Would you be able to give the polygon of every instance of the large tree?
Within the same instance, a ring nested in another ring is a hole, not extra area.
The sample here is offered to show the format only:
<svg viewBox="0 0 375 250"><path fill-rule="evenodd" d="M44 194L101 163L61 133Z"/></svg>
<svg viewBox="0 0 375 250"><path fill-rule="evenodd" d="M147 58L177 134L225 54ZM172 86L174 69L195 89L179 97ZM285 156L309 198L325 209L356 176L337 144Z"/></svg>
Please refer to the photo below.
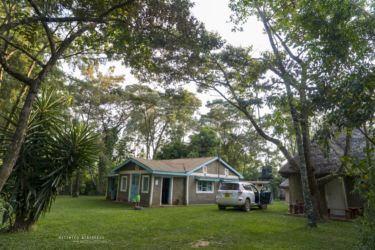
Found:
<svg viewBox="0 0 375 250"><path fill-rule="evenodd" d="M171 140L175 140L180 141L187 131L188 127L191 123L194 112L200 107L201 103L192 93L182 89L173 91L167 90L164 92L154 90L147 86L141 85L129 85L126 89L132 111L131 112L131 118L127 126L128 132L133 131L140 136L141 141L145 144L145 158L150 159L155 158L159 150L162 145Z"/></svg>
<svg viewBox="0 0 375 250"><path fill-rule="evenodd" d="M210 108L209 112L201 117L201 123L212 128L217 132L220 142L218 154L231 165L236 167L242 174L248 178L253 179L257 178L256 174L261 167L272 162L276 165L281 163L272 161L278 157L278 152L268 144L262 139L252 127L248 119L243 115L241 111L226 101L219 99L208 103L206 107Z"/></svg>
<svg viewBox="0 0 375 250"><path fill-rule="evenodd" d="M12 171L23 143L32 105L41 86L48 75L60 60L65 59L84 58L95 57L95 55L106 55L110 58L121 59L126 64L138 69L152 70L154 60L160 65L166 59L170 62L177 59L176 55L181 51L189 49L189 44L198 41L200 37L204 37L204 27L190 15L189 9L192 5L187 1L165 1L159 0L141 1L131 0L123 1L119 0L113 1L44 1L30 0L26 1L2 1L0 32L0 60L1 70L28 87L26 98L19 116L17 127L7 153L4 157L0 173L0 192ZM32 75L28 75L27 70L32 64L34 68ZM18 64L19 59L27 60L27 63Z"/></svg>
<svg viewBox="0 0 375 250"><path fill-rule="evenodd" d="M125 92L121 86L124 80L124 76L120 75L114 75L114 67L109 68L108 73L102 74L99 70L99 64L84 66L82 68L83 79L72 79L68 87L69 91L73 96L73 108L76 118L97 128L97 131L101 133L101 140L98 167L98 181L95 182L98 193L104 193L106 176L109 170L112 166L112 160L115 146L119 138L120 131L126 126L126 121L130 114L130 110Z"/></svg>

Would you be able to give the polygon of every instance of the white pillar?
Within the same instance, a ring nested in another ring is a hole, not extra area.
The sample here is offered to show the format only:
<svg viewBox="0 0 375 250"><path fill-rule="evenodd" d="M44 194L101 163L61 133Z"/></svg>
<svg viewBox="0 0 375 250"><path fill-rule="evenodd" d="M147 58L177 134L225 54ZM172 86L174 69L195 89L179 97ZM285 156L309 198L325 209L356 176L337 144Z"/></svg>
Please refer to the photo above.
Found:
<svg viewBox="0 0 375 250"><path fill-rule="evenodd" d="M149 205L151 208L153 199L154 182L154 177L152 174L151 178L151 182L150 186L151 184L150 192L151 192L150 194L150 198Z"/></svg>
<svg viewBox="0 0 375 250"><path fill-rule="evenodd" d="M118 175L117 178L117 188L116 197L116 201L119 201L119 197L117 196L119 196L119 192L121 183L121 175Z"/></svg>
<svg viewBox="0 0 375 250"><path fill-rule="evenodd" d="M172 205L173 205L173 182L174 178L172 176L170 179L170 197L169 204Z"/></svg>
<svg viewBox="0 0 375 250"><path fill-rule="evenodd" d="M185 196L186 200L186 205L189 205L189 176L187 176L186 179L186 196L185 194L186 198Z"/></svg>

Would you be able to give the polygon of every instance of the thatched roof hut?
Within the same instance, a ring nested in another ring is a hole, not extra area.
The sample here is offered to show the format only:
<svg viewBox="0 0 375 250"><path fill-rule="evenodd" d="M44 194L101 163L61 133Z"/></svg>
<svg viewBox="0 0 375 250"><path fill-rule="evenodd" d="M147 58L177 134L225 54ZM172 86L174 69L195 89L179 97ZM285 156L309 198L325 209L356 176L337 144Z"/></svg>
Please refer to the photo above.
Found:
<svg viewBox="0 0 375 250"><path fill-rule="evenodd" d="M318 144L313 142L311 145L311 162L313 166L315 174L318 177L333 173L339 174L343 173L341 158L344 154L346 145L346 137L345 133L341 133L336 139L331 139L329 142L329 150L323 150ZM353 129L352 136L350 146L349 155L353 157L358 160L365 158L363 151L365 147L365 136L357 129ZM292 174L297 174L300 170L295 168L288 163L284 164L279 171L279 172L283 177L287 177ZM298 163L299 157L297 155L295 158Z"/></svg>
<svg viewBox="0 0 375 250"><path fill-rule="evenodd" d="M363 202L354 188L354 177L346 175L341 159L344 154L346 147L346 134L342 133L337 138L329 140L329 150L324 150L316 143L312 143L311 148L311 162L318 181L318 185L321 195L321 204L325 204L330 215L341 216L346 216L349 208L358 208L363 207ZM299 169L295 168L288 163L285 163L278 172L284 177L288 179L279 186L285 190L286 200L289 204L294 204L303 201L302 189ZM364 150L366 143L365 136L356 128L352 133L348 150L348 155L352 157L357 161L365 158ZM299 161L297 155L294 160Z"/></svg>

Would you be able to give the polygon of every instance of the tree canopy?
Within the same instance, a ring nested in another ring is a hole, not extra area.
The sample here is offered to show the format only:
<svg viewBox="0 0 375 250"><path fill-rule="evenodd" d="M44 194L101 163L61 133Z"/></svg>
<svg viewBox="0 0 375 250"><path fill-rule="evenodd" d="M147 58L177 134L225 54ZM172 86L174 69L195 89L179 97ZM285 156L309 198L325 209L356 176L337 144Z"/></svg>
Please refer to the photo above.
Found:
<svg viewBox="0 0 375 250"><path fill-rule="evenodd" d="M228 44L217 34L209 32L190 12L192 4L189 0L167 1L159 0L41 1L37 0L17 1L3 0L0 9L0 109L6 111L0 121L1 131L0 192L5 185L6 201L16 210L8 213L8 220L15 218L27 228L49 207L58 186L75 186L75 194L90 180L98 193L104 193L105 177L111 168L130 156L158 159L193 157L220 156L249 178L258 178L260 169L276 169L285 159L300 172L305 207L309 227L315 227L319 217L323 217L327 210L320 201L322 187L314 172L311 156L311 143L323 143L344 130L350 143L352 129L359 129L366 139L366 160L355 162L345 153L342 162L360 182L370 188L363 190L368 201L367 228L374 226L374 178L373 170L375 93L374 53L375 29L374 4L365 0L299 1L231 0L229 6L232 11L231 22L238 31L249 18L256 17L268 38L270 49L256 55L251 47L241 47ZM185 89L182 85L196 83L200 92L214 91L222 98L206 104L207 114L198 113L202 104L195 94ZM116 75L113 67L102 73L102 63L115 61L128 67L139 82L132 84L127 81L127 73ZM91 160L95 135L99 133L98 160ZM77 152L75 146L86 141L88 150ZM16 206L10 197L18 197L22 205ZM66 70L67 66L78 71L79 77ZM22 185L30 182L31 191L26 190ZM56 160L57 151L61 151L61 159ZM62 180L62 175L69 176L66 182ZM48 168L52 162L54 171ZM38 211L32 208L37 203ZM50 145L51 141L60 145Z"/></svg>

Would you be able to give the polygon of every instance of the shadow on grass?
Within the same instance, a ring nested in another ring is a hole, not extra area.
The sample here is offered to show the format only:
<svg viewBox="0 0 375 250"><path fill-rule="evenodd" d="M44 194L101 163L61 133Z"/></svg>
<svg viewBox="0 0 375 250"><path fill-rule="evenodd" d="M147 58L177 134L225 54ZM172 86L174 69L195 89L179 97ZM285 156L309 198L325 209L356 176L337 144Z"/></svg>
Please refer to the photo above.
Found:
<svg viewBox="0 0 375 250"><path fill-rule="evenodd" d="M73 198L69 196L58 196L58 198L56 202L65 204L66 205L71 209L97 209L98 207L107 208L125 208L130 207L129 205L121 202L106 200L104 196L82 196L75 198ZM78 203L79 200L85 202L80 202Z"/></svg>
<svg viewBox="0 0 375 250"><path fill-rule="evenodd" d="M222 210L216 209L220 212L240 212L247 213L240 207L226 207L226 209L224 210ZM251 207L250 213L254 211L261 212L265 212L268 210L266 209L262 209L258 207Z"/></svg>

